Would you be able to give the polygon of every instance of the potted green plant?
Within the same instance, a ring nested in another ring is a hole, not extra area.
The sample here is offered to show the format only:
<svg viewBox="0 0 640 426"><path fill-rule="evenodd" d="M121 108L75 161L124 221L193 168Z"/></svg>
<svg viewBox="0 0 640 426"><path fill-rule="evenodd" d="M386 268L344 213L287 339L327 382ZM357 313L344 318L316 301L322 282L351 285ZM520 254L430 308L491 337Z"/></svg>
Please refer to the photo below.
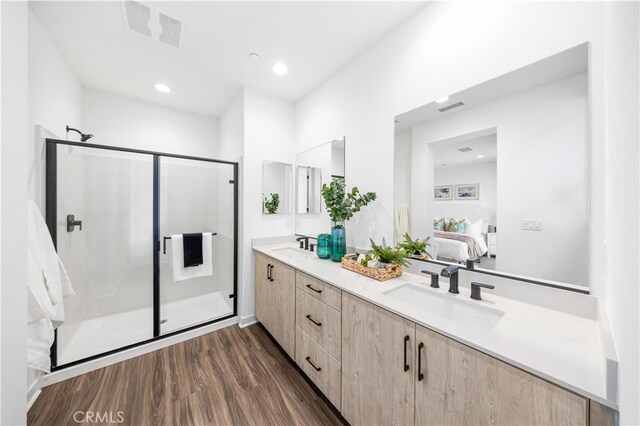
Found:
<svg viewBox="0 0 640 426"><path fill-rule="evenodd" d="M267 214L276 214L278 210L279 206L279 194L277 193L272 193L270 194L271 198L270 200L266 197L265 196L264 203L264 207Z"/></svg>
<svg viewBox="0 0 640 426"><path fill-rule="evenodd" d="M373 192L369 192L361 194L357 187L353 187L350 192L346 192L344 179L334 179L328 184L323 184L321 192L324 202L332 222L332 250L331 259L336 262L340 262L346 253L346 239L345 222L348 220L363 207L376 199L377 195Z"/></svg>
<svg viewBox="0 0 640 426"><path fill-rule="evenodd" d="M387 245L383 238L381 246L377 244L370 238L371 245L370 256L372 259L377 261L384 265L389 264L394 264L407 267L408 263L406 259L412 255L399 246L395 248Z"/></svg>
<svg viewBox="0 0 640 426"><path fill-rule="evenodd" d="M430 236L423 240L417 239L413 240L407 232L403 235L404 240L398 244L398 247L402 249L410 255L422 258L427 259L431 258L431 256L427 251L427 247L431 246L429 242Z"/></svg>

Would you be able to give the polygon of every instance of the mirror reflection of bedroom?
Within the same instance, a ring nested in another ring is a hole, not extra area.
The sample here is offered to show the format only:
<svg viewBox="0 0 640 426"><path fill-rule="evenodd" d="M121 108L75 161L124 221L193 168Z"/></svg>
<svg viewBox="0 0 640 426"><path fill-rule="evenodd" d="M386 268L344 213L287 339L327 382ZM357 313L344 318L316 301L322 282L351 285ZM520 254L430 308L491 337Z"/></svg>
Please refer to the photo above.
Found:
<svg viewBox="0 0 640 426"><path fill-rule="evenodd" d="M468 259L478 259L473 267L542 281L589 286L589 246L590 146L587 132L589 121L588 46L583 44L468 89L441 98L398 116L395 121L395 191L396 241L402 240L407 232L413 240L429 238L428 253L431 259L465 266Z"/></svg>
<svg viewBox="0 0 640 426"><path fill-rule="evenodd" d="M433 159L433 185L434 217L433 222L434 232L431 255L440 260L459 263L463 263L470 258L478 259L478 267L492 270L496 269L497 225L496 216L497 136L494 128L487 131L433 143L430 148Z"/></svg>

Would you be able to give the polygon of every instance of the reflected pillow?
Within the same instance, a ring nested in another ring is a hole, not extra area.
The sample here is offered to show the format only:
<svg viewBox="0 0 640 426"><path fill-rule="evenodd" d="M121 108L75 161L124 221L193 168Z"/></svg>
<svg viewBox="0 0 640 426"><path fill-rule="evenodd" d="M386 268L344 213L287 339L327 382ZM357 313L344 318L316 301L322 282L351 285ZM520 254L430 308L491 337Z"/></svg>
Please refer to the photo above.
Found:
<svg viewBox="0 0 640 426"><path fill-rule="evenodd" d="M445 229L445 219L443 218L434 218L433 227L434 225L434 230L440 231L444 231Z"/></svg>
<svg viewBox="0 0 640 426"><path fill-rule="evenodd" d="M457 219L451 218L447 223L446 228L445 228L447 232L464 233L465 231L465 223L466 219Z"/></svg>
<svg viewBox="0 0 640 426"><path fill-rule="evenodd" d="M482 231L482 227L483 223L482 219L478 219L476 222L472 222L468 220L467 221L466 220L464 233L466 234L475 235L481 235Z"/></svg>

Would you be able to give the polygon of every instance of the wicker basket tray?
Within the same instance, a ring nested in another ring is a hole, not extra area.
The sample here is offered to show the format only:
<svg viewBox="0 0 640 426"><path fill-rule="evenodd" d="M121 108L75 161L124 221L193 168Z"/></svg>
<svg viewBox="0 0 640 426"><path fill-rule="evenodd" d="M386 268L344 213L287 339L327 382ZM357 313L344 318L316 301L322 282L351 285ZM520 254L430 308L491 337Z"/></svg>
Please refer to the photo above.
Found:
<svg viewBox="0 0 640 426"><path fill-rule="evenodd" d="M352 271L380 281L384 281L401 276L403 272L401 265L394 264L390 264L385 267L385 269L373 268L359 264L357 260L358 255L355 253L344 255L342 262L342 267Z"/></svg>

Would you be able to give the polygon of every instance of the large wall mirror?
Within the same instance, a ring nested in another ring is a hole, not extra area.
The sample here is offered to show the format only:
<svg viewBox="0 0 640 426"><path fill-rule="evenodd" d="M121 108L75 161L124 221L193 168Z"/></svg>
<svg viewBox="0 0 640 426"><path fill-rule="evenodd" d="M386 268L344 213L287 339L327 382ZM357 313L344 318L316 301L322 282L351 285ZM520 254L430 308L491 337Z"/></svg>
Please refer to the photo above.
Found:
<svg viewBox="0 0 640 426"><path fill-rule="evenodd" d="M292 164L273 161L263 161L263 183L262 204L263 214L272 215L285 215L291 213Z"/></svg>
<svg viewBox="0 0 640 426"><path fill-rule="evenodd" d="M321 192L322 184L331 182L332 179L345 179L345 137L340 137L306 151L298 153L296 157L296 211L297 215L296 224L296 233L313 236L330 231L330 221L322 201Z"/></svg>
<svg viewBox="0 0 640 426"><path fill-rule="evenodd" d="M470 258L479 258L478 269L541 281L589 287L589 207L590 145L589 141L588 44L583 44L500 77L397 116L395 126L395 208L400 217L409 218L396 223L396 238L407 232L414 238L431 237L430 256L439 261L463 264Z"/></svg>

